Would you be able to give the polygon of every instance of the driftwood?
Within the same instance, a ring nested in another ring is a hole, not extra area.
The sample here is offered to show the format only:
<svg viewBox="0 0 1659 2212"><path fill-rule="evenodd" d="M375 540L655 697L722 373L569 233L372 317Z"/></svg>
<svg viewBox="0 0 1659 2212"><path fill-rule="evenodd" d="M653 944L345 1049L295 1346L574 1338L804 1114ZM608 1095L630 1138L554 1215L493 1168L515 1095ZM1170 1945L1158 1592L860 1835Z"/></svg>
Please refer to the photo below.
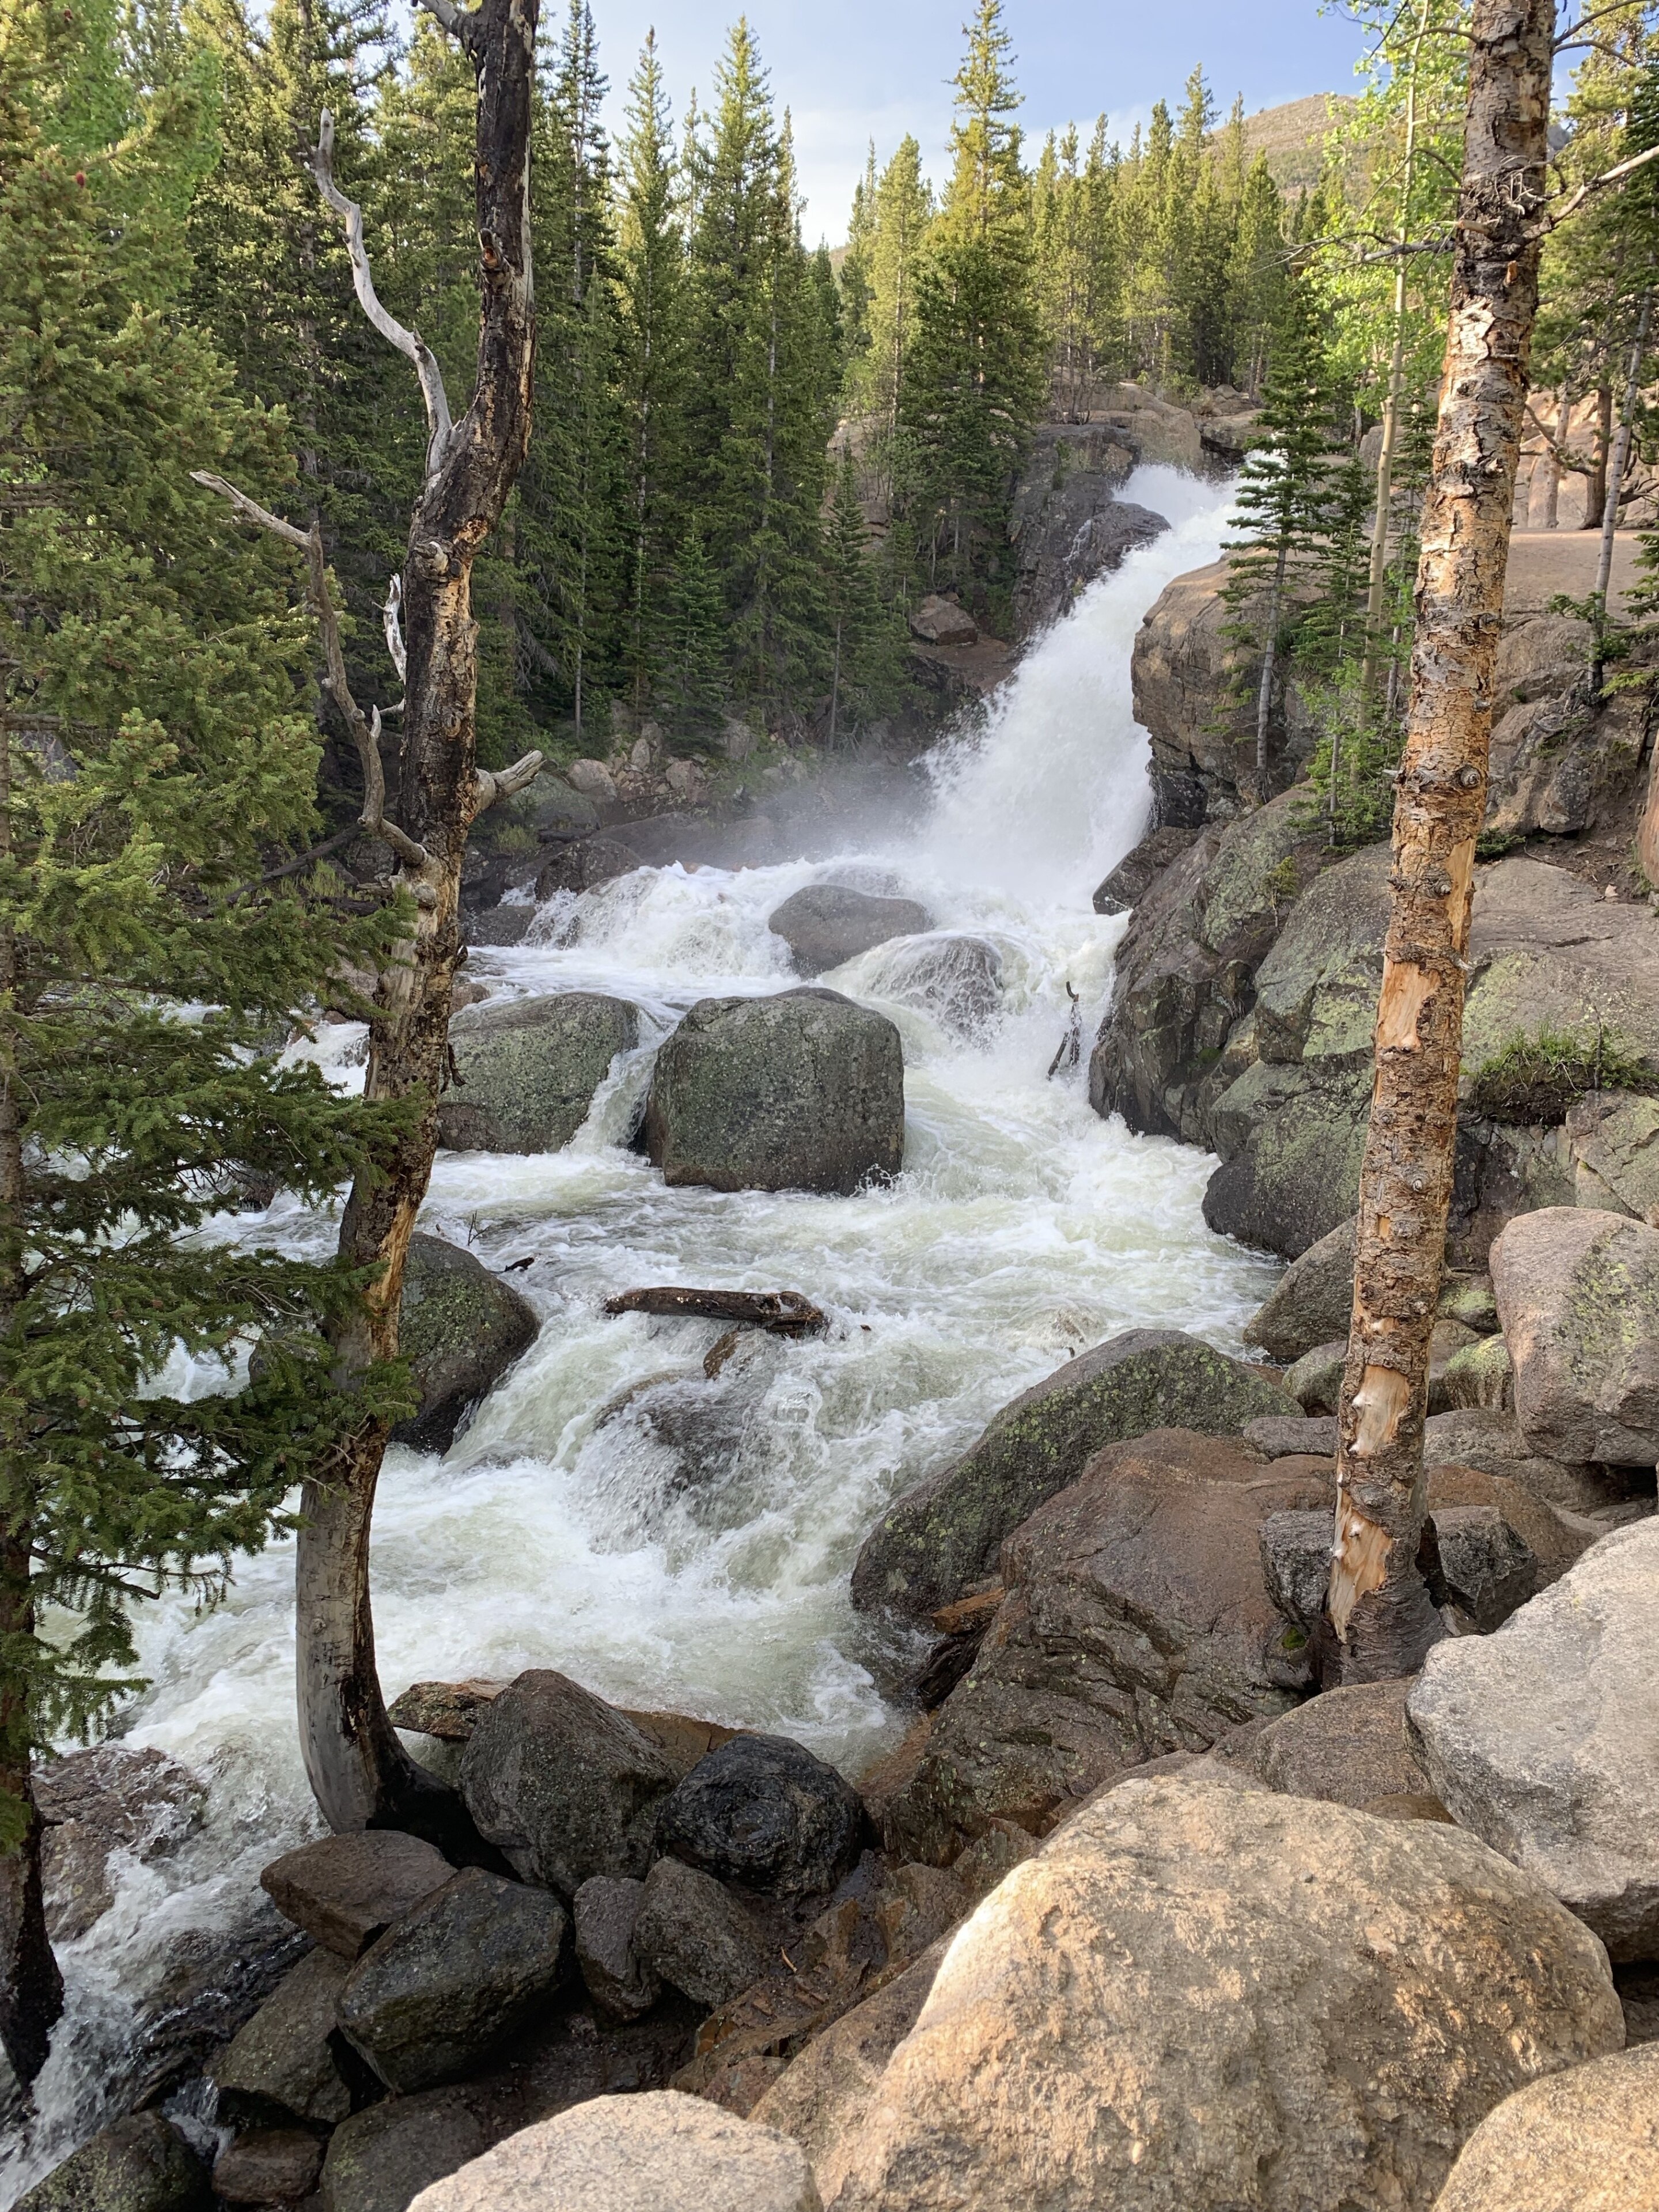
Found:
<svg viewBox="0 0 1659 2212"><path fill-rule="evenodd" d="M603 1310L609 1317L636 1312L663 1317L701 1317L757 1327L779 1335L800 1336L822 1334L827 1327L826 1316L800 1292L791 1291L757 1292L665 1286L635 1289L607 1300Z"/></svg>
<svg viewBox="0 0 1659 2212"><path fill-rule="evenodd" d="M1074 1068L1079 1064L1081 1048L1081 1003L1079 995L1067 981L1066 988L1072 1009L1068 1028L1048 1067L1048 1075L1050 1081L1061 1067Z"/></svg>

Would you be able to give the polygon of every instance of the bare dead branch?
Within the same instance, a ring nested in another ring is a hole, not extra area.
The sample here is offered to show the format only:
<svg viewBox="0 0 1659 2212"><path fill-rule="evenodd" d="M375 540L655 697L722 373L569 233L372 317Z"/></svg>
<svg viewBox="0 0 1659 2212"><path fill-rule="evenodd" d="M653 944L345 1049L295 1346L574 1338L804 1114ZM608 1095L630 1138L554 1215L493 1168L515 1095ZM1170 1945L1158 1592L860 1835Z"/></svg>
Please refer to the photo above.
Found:
<svg viewBox="0 0 1659 2212"><path fill-rule="evenodd" d="M544 764L544 755L535 750L503 770L493 771L476 769L474 818L498 801L512 796L532 781Z"/></svg>
<svg viewBox="0 0 1659 2212"><path fill-rule="evenodd" d="M1528 401L1525 410L1526 418L1543 442L1548 456L1558 467L1571 472L1589 475L1594 472L1595 462L1589 458L1574 456L1568 448L1556 443L1553 434L1540 421Z"/></svg>
<svg viewBox="0 0 1659 2212"><path fill-rule="evenodd" d="M408 357L416 368L426 407L428 426L428 474L434 472L441 460L453 428L448 402L437 361L419 335L399 323L381 306L375 290L364 243L361 207L341 192L333 179L334 118L326 107L320 116L318 145L305 160L325 201L343 226L357 300L369 322L392 345Z"/></svg>
<svg viewBox="0 0 1659 2212"><path fill-rule="evenodd" d="M363 775L365 795L359 829L380 838L406 866L422 869L428 862L425 848L384 817L385 778L380 751L381 714L377 706L366 719L350 691L337 613L330 588L319 525L314 523L303 532L247 497L225 479L209 471L191 471L193 480L226 497L239 514L307 553L309 596L324 647L327 672L324 680L351 732Z"/></svg>
<svg viewBox="0 0 1659 2212"><path fill-rule="evenodd" d="M407 658L401 627L402 574L394 574L389 582L388 595L383 609L383 629L389 653L400 682L407 680Z"/></svg>
<svg viewBox="0 0 1659 2212"><path fill-rule="evenodd" d="M340 851L362 834L361 823L355 823L323 842L290 860L262 873L244 887L246 890L278 881L298 873Z"/></svg>
<svg viewBox="0 0 1659 2212"><path fill-rule="evenodd" d="M454 5L453 0L418 0L418 4L424 6L445 30L458 37L464 35L465 12Z"/></svg>
<svg viewBox="0 0 1659 2212"><path fill-rule="evenodd" d="M1544 237L1573 215L1594 196L1622 182L1659 156L1659 144L1638 153L1579 185L1561 207L1547 215L1541 225L1528 236Z"/></svg>

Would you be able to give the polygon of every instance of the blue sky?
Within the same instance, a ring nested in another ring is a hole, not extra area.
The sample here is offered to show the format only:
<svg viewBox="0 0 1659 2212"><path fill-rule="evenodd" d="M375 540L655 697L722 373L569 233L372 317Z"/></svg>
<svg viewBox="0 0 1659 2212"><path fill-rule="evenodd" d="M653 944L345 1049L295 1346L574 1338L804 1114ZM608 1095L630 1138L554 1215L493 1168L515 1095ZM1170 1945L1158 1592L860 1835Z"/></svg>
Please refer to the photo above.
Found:
<svg viewBox="0 0 1659 2212"><path fill-rule="evenodd" d="M1106 112L1122 134L1162 96L1175 101L1194 63L1201 61L1223 110L1242 92L1248 112L1317 91L1349 88L1362 33L1341 14L1320 15L1316 0L1006 0L1006 16L1014 40L1024 126L1039 139L1048 126ZM807 207L807 241L842 240L850 195L872 134L883 159L908 130L917 137L936 180L943 175L952 73L961 52L964 0L749 0L747 11L780 104L793 111ZM592 0L616 123L627 78L647 28L654 22L678 119L692 85L706 103L714 62L741 0ZM562 14L557 0L544 0L544 15Z"/></svg>

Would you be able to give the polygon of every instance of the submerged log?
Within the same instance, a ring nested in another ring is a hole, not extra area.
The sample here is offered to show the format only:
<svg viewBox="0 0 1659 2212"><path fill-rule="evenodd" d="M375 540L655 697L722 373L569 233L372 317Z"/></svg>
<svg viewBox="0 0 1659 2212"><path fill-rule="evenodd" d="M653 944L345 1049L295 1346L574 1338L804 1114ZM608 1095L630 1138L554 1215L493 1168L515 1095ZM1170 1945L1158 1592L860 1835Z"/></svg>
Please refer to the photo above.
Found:
<svg viewBox="0 0 1659 2212"><path fill-rule="evenodd" d="M775 1334L794 1336L822 1334L828 1326L826 1316L801 1293L793 1291L758 1292L663 1286L635 1289L606 1300L603 1310L610 1317L636 1311L662 1317L702 1317L757 1327Z"/></svg>

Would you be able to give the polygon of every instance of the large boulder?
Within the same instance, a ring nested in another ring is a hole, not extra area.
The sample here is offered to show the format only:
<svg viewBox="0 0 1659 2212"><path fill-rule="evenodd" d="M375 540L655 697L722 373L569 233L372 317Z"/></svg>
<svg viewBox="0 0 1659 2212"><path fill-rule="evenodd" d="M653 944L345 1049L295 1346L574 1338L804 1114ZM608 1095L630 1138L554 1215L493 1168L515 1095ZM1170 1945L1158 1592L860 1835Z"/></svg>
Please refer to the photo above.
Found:
<svg viewBox="0 0 1659 2212"><path fill-rule="evenodd" d="M904 1125L903 1057L898 1030L889 1019L824 988L807 986L763 998L706 999L693 1006L657 1054L645 1116L645 1148L670 1185L706 1185L720 1190L793 1188L850 1194L872 1176L891 1178L902 1164Z"/></svg>
<svg viewBox="0 0 1659 2212"><path fill-rule="evenodd" d="M640 855L632 846L614 835L588 835L562 846L545 864L536 878L536 898L543 901L560 892L581 895L635 872L643 865Z"/></svg>
<svg viewBox="0 0 1659 2212"><path fill-rule="evenodd" d="M453 2087L386 2100L355 2115L332 2133L321 2177L321 2212L404 2212L427 2187L483 2154L501 2131L488 2124L477 2100L468 2090Z"/></svg>
<svg viewBox="0 0 1659 2212"><path fill-rule="evenodd" d="M166 1855L202 1825L207 1786L185 1767L157 1749L106 1743L39 1765L33 1777L33 1795L45 1826L40 1856L48 1930L55 1942L71 1942L84 1933L113 1901L112 1854L146 1863Z"/></svg>
<svg viewBox="0 0 1659 2212"><path fill-rule="evenodd" d="M1427 1780L1407 1737L1405 1710L1409 1679L1334 1687L1274 1719L1254 1738L1243 1763L1267 1788L1286 1795L1367 1809L1382 1801L1428 1796Z"/></svg>
<svg viewBox="0 0 1659 2212"><path fill-rule="evenodd" d="M409 1362L420 1399L416 1412L393 1428L392 1439L423 1451L447 1451L465 1413L485 1395L536 1338L539 1324L529 1303L470 1253L441 1238L417 1232L410 1240L400 1310L399 1348Z"/></svg>
<svg viewBox="0 0 1659 2212"><path fill-rule="evenodd" d="M1012 2205L1084 2212L1105 2205L1182 2208L1182 2212L1292 2212L1341 2205L1349 2212L1426 2211L1468 2135L1503 2099L1533 2078L1616 2050L1624 2027L1603 1954L1544 1890L1467 1835L1443 1824L1376 1819L1342 1807L1174 1777L1124 1783L1087 1807L982 1904L948 1951L912 2032L894 2051L851 2146L837 2212L999 2212Z"/></svg>
<svg viewBox="0 0 1659 2212"><path fill-rule="evenodd" d="M471 1006L452 1018L449 1033L454 1080L439 1103L440 1142L447 1148L527 1155L556 1150L568 1143L586 1118L595 1094L617 1056L639 1042L639 1011L627 1001L592 992L569 993Z"/></svg>
<svg viewBox="0 0 1659 2212"><path fill-rule="evenodd" d="M807 886L783 902L769 917L769 931L784 940L799 973L817 975L896 938L923 933L933 928L933 917L917 902L902 897L878 896L841 884L823 883Z"/></svg>
<svg viewBox="0 0 1659 2212"><path fill-rule="evenodd" d="M465 1801L483 1836L500 1847L520 1874L571 1897L593 1875L642 1878L651 1864L659 1805L676 1784L679 1772L661 1749L622 1714L556 1671L532 1670L521 1675L481 1712L463 1757L460 1780Z"/></svg>
<svg viewBox="0 0 1659 2212"><path fill-rule="evenodd" d="M1599 1515L1631 1508L1632 1478L1622 1469L1568 1463L1534 1450L1523 1434L1513 1410L1465 1408L1431 1416L1425 1424L1424 1453L1428 1465L1457 1464L1500 1476L1558 1509L1579 1515Z"/></svg>
<svg viewBox="0 0 1659 2212"><path fill-rule="evenodd" d="M908 1491L890 1507L861 1547L852 1574L853 1602L863 1609L887 1608L921 1620L994 1573L1001 1541L1046 1500L1077 1480L1093 1455L1108 1444L1167 1426L1228 1434L1260 1415L1297 1415L1296 1402L1261 1373L1178 1331L1128 1331L1066 1364L1000 1411L964 1457Z"/></svg>
<svg viewBox="0 0 1659 2212"><path fill-rule="evenodd" d="M1574 1174L1574 1200L1577 1206L1626 1214L1653 1225L1659 1224L1659 1097L1627 1092L1598 1092L1574 1102L1564 1125Z"/></svg>
<svg viewBox="0 0 1659 2212"><path fill-rule="evenodd" d="M806 2158L796 2142L770 2129L759 2127L700 2099L667 2090L597 2099L519 2133L416 2197L417 2212L820 2212L820 2200Z"/></svg>
<svg viewBox="0 0 1659 2212"><path fill-rule="evenodd" d="M860 1796L836 1770L788 1738L742 1733L711 1753L693 1767L661 1805L658 1831L659 1847L686 1863L748 1887L798 1895L829 1890L858 1856L865 1822Z"/></svg>
<svg viewBox="0 0 1659 2212"><path fill-rule="evenodd" d="M631 1946L645 1972L675 1988L706 2009L725 2005L762 1977L768 1965L767 1954L753 1923L737 1901L714 1876L670 1856L657 1861L642 1887L639 1913L631 1933Z"/></svg>
<svg viewBox="0 0 1659 2212"><path fill-rule="evenodd" d="M1460 1821L1549 1888L1595 1929L1616 1960L1659 1956L1659 1521L1647 1520L1603 1536L1565 1577L1521 1608L1496 1635L1454 1639L1432 1650L1407 1704L1413 1740L1433 1790Z"/></svg>
<svg viewBox="0 0 1659 2212"><path fill-rule="evenodd" d="M217 2114L231 2124L281 2125L290 2121L332 2127L349 2115L351 2093L337 2062L334 2043L337 2003L349 1969L343 1959L321 1947L305 1956L224 2049L215 2054L206 2070L218 2094Z"/></svg>
<svg viewBox="0 0 1659 2212"><path fill-rule="evenodd" d="M1255 1000L1247 1041L1255 1056L1217 1097L1208 1115L1210 1137L1222 1160L1206 1192L1203 1212L1211 1228L1296 1258L1354 1214L1372 1087L1372 1035L1389 899L1389 852L1383 847L1368 849L1322 874L1300 898L1255 973ZM1228 1053L1242 1057L1244 1040L1229 1039Z"/></svg>
<svg viewBox="0 0 1659 2212"><path fill-rule="evenodd" d="M1357 1218L1353 1216L1324 1235L1293 1260L1263 1305L1246 1325L1243 1340L1285 1364L1293 1364L1316 1347L1334 1340L1347 1341L1352 1307Z"/></svg>
<svg viewBox="0 0 1659 2212"><path fill-rule="evenodd" d="M1650 2045L1596 2059L1534 2082L1506 2100L1484 2119L1464 2145L1433 2212L1659 2212L1659 2045Z"/></svg>
<svg viewBox="0 0 1659 2212"><path fill-rule="evenodd" d="M284 1855L262 1870L260 1885L285 1917L313 1939L344 1960L355 1960L380 1935L450 1880L453 1869L431 1844L395 1830L367 1830L326 1837Z"/></svg>
<svg viewBox="0 0 1659 2212"><path fill-rule="evenodd" d="M1504 644L1513 648L1534 634L1542 650L1518 687L1498 693L1516 701L1502 708L1492 732L1485 836L1494 841L1518 842L1532 835L1577 836L1597 825L1629 798L1637 778L1644 743L1644 719L1638 701L1619 697L1598 713L1571 693L1587 659L1581 644L1577 657L1550 649L1572 630L1585 634L1589 626L1545 615Z"/></svg>
<svg viewBox="0 0 1659 2212"><path fill-rule="evenodd" d="M1169 1753L1205 1749L1237 1724L1286 1712L1308 1686L1304 1646L1268 1600L1258 1558L1259 1529L1268 1515L1334 1505L1334 1472L1327 1462L1285 1459L1267 1464L1237 1441L1164 1429L1099 1452L1081 1478L1033 1514L1002 1547L1007 1592L969 1674L942 1707L911 1782L886 1804L884 1826L890 1849L941 1864L1000 1817L1041 1834L1060 1810L1090 1795L1119 1771Z"/></svg>
<svg viewBox="0 0 1659 2212"><path fill-rule="evenodd" d="M319 2176L324 2157L324 2142L308 2129L291 2128L258 2128L240 2133L232 2145L220 2154L214 2166L212 2179L214 2191L229 2205L265 2207L295 2204L311 2197Z"/></svg>
<svg viewBox="0 0 1659 2212"><path fill-rule="evenodd" d="M1659 1231L1624 1216L1593 1209L1549 1208L1511 1221L1492 1249L1492 1284L1515 1370L1515 1410L1522 1431L1538 1451L1569 1462L1605 1462L1645 1468L1659 1461Z"/></svg>
<svg viewBox="0 0 1659 2212"><path fill-rule="evenodd" d="M1207 1112L1213 1098L1238 1070L1223 1062L1224 1049L1253 988L1252 979L1303 888L1314 879L1324 855L1322 842L1304 820L1304 795L1287 793L1239 820L1188 839L1186 849L1144 887L1115 956L1115 987L1090 1062L1090 1097L1097 1113L1121 1113L1133 1129L1210 1145ZM1153 837L1174 838L1175 830L1159 830Z"/></svg>
<svg viewBox="0 0 1659 2212"><path fill-rule="evenodd" d="M869 976L867 987L872 995L924 1009L955 1034L969 1037L981 1032L995 1018L1001 1004L1003 959L997 947L984 938L959 933L940 933L907 939L889 948Z"/></svg>
<svg viewBox="0 0 1659 2212"><path fill-rule="evenodd" d="M546 1893L471 1867L457 1875L382 1937L352 1969L339 1996L338 2027L389 2089L400 2094L421 2091L469 2071L495 2046L544 2007L560 1979L568 1921L562 1906Z"/></svg>
<svg viewBox="0 0 1659 2212"><path fill-rule="evenodd" d="M210 2212L214 2199L208 2171L178 2130L158 2112L147 2110L106 2127L15 2202L15 2212Z"/></svg>

